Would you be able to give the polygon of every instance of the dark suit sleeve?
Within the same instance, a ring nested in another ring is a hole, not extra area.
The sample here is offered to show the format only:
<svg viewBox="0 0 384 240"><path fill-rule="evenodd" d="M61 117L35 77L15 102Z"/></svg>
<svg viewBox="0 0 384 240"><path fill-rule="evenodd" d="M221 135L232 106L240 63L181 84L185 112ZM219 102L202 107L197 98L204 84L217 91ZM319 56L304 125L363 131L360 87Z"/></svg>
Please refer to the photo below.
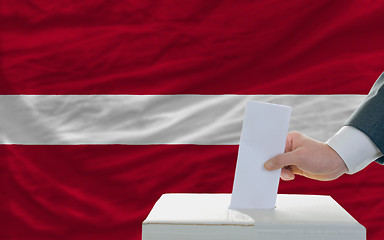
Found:
<svg viewBox="0 0 384 240"><path fill-rule="evenodd" d="M374 84L365 100L352 115L345 125L354 127L365 133L376 145L383 154L384 152L384 71ZM384 164L384 156L376 160L379 163Z"/></svg>

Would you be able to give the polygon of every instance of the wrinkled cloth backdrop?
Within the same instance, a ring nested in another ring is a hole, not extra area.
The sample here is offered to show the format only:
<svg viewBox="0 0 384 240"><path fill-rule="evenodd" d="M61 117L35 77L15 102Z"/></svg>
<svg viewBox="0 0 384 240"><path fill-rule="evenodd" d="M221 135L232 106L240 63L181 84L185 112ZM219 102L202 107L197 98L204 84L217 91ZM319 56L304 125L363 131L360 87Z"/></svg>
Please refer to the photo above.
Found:
<svg viewBox="0 0 384 240"><path fill-rule="evenodd" d="M110 1L104 0L82 1L1 1L0 56L0 190L0 239L69 239L74 240L141 239L141 223L161 194L173 192L212 193L231 193L245 101L250 99L290 105L294 108L290 130L297 130L320 140L325 140L338 130L351 113L361 102L384 67L384 3L377 1L167 1ZM299 177L291 182L281 182L279 193L329 194L366 228L369 240L380 240L384 234L384 167L374 163L353 176L346 175L332 182L318 182Z"/></svg>

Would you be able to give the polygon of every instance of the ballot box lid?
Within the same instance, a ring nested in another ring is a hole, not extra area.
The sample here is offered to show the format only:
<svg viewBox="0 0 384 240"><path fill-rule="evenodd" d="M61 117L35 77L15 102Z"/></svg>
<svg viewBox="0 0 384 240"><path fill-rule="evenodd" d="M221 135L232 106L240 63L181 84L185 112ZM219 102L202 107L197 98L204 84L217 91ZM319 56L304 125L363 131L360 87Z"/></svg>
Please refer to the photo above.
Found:
<svg viewBox="0 0 384 240"><path fill-rule="evenodd" d="M153 225L163 226L167 225L174 226L178 225L209 226L225 226L250 227L254 229L277 231L314 231L322 232L326 231L352 234L357 233L361 236L365 236L365 228L360 224L330 196L318 195L310 195L278 194L275 209L264 210L260 209L242 209L234 210L229 208L231 194L164 194L157 202L143 223L143 232L144 226ZM366 239L364 237L355 239Z"/></svg>

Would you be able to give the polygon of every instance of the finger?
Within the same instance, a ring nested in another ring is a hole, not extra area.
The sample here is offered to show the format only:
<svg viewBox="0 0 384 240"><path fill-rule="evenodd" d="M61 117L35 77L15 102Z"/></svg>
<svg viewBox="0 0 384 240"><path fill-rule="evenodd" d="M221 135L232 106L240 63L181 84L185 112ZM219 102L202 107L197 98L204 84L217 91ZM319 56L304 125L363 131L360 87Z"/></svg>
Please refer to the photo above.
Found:
<svg viewBox="0 0 384 240"><path fill-rule="evenodd" d="M290 166L290 168L293 174L295 174L299 175L304 176L304 172L296 166Z"/></svg>
<svg viewBox="0 0 384 240"><path fill-rule="evenodd" d="M285 148L284 152L286 153L292 151L293 149L292 136L291 138L290 133L288 133L285 144Z"/></svg>
<svg viewBox="0 0 384 240"><path fill-rule="evenodd" d="M289 181L294 179L295 177L295 176L292 171L291 171L289 167L287 168L282 168L281 173L281 179L285 181Z"/></svg>
<svg viewBox="0 0 384 240"><path fill-rule="evenodd" d="M302 136L302 134L298 132L294 131L288 133L287 136L285 144L285 151L283 152L289 152L294 150L294 142L300 141L299 140Z"/></svg>
<svg viewBox="0 0 384 240"><path fill-rule="evenodd" d="M282 168L286 166L293 165L297 165L298 161L299 161L300 157L299 153L297 151L293 151L291 152L280 154L272 158L265 162L264 167L268 170L276 170Z"/></svg>

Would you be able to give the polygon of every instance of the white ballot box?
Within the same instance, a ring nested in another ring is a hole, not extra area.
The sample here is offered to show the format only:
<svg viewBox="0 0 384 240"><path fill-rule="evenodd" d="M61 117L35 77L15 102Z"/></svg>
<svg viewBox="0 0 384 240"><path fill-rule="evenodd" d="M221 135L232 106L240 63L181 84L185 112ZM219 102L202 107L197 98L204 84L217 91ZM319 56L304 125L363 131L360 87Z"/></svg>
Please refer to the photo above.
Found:
<svg viewBox="0 0 384 240"><path fill-rule="evenodd" d="M276 208L264 210L252 209L235 210L229 209L231 194L164 194L156 203L142 225L142 240L149 240L257 240L296 240L300 239L311 240L361 240L366 239L366 232L364 227L360 224L329 196L278 194L276 204Z"/></svg>

